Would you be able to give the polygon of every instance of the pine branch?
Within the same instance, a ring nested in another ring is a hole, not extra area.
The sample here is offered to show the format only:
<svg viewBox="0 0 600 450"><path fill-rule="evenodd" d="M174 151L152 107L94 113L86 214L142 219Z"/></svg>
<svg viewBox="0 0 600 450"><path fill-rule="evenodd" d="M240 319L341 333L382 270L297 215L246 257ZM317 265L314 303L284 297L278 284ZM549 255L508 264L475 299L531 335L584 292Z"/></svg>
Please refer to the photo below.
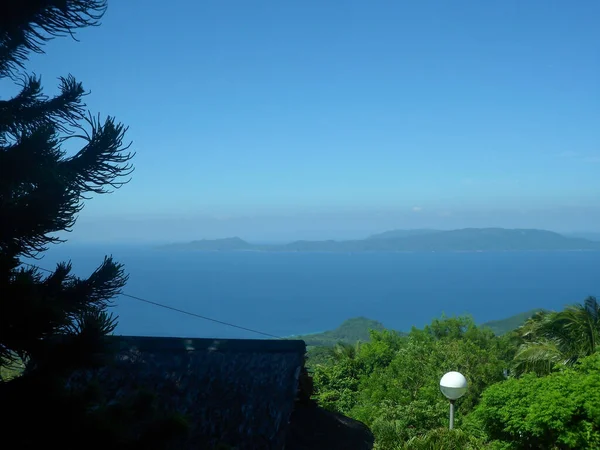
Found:
<svg viewBox="0 0 600 450"><path fill-rule="evenodd" d="M127 152L131 144L124 145L123 141L127 128L109 116L102 125L99 118L90 116L84 119L91 129L89 133L83 125L75 124L82 134L59 137L60 126L54 118L38 120L37 128L21 134L15 143L0 149L0 250L16 255L21 254L32 257L45 250L48 245L63 241L52 234L58 231L70 231L89 193L102 194L111 192L106 186L117 189L130 180L120 180L131 175L133 167L129 162L136 154ZM66 158L60 146L69 138L78 138L85 141L83 148L74 156ZM79 113L65 108L51 112L64 121ZM73 79L72 86L78 86Z"/></svg>
<svg viewBox="0 0 600 450"><path fill-rule="evenodd" d="M102 346L102 337L114 331L116 319L104 310L112 304L112 299L120 293L128 279L122 264L115 263L111 257L105 257L103 262L86 280L71 276L71 263L60 263L52 274L44 279L38 270L31 268L14 270L8 284L3 286L3 298L13 301L2 301L2 313L0 317L0 359L9 359L15 355L23 359L45 360L50 348L58 344L50 338L56 336L69 337L60 344L71 345L81 349L82 354L77 360L84 358L85 348ZM52 342L46 342L49 338ZM34 315L29 313L35 311Z"/></svg>
<svg viewBox="0 0 600 450"><path fill-rule="evenodd" d="M30 133L41 127L52 127L57 133L72 134L72 127L76 127L79 121L85 117L85 105L82 101L83 96L86 95L82 85L71 75L59 78L59 84L60 94L50 99L42 93L41 78L34 76L24 77L21 81L21 91L13 98L9 100L0 100L0 135L6 134L14 140Z"/></svg>
<svg viewBox="0 0 600 450"><path fill-rule="evenodd" d="M0 251L9 255L35 256L46 249L48 244L62 242L59 238L50 234L62 230L70 230L75 221L77 213L82 209L83 205L80 201L80 193L69 186L61 179L56 161L42 161L38 158L30 161L36 163L41 162L39 173L27 170L28 164L16 172L14 178L10 176L0 180ZM34 138L23 146L40 149L35 142L41 142ZM23 173L28 174L19 181L19 176ZM0 166L3 159L0 155Z"/></svg>
<svg viewBox="0 0 600 450"><path fill-rule="evenodd" d="M99 25L107 7L106 0L21 0L15 1L0 2L0 77L13 76L17 70L24 68L24 64L28 59L28 54L32 52L43 53L42 46L54 37L69 35L75 39L74 31L79 28Z"/></svg>
<svg viewBox="0 0 600 450"><path fill-rule="evenodd" d="M99 116L95 118L90 114L86 121L91 129L90 133L82 126L78 127L84 134L70 136L64 139L80 138L86 141L84 147L74 156L66 160L62 169L73 176L70 181L83 193L91 193L102 194L111 192L105 188L109 186L116 190L130 181L117 181L123 177L129 177L133 171L133 166L129 163L136 153L125 152L130 148L131 143L123 145L123 139L128 128L120 123L115 123L114 117L108 117L102 125Z"/></svg>
<svg viewBox="0 0 600 450"><path fill-rule="evenodd" d="M90 305L95 307L102 308L110 306L110 300L121 293L121 289L125 286L128 278L124 271L123 265L114 262L112 256L105 258L102 264L85 280L73 278L63 294L67 302L71 302L76 306L79 299L85 298L84 310L76 307L71 308L72 313L78 316L82 312Z"/></svg>

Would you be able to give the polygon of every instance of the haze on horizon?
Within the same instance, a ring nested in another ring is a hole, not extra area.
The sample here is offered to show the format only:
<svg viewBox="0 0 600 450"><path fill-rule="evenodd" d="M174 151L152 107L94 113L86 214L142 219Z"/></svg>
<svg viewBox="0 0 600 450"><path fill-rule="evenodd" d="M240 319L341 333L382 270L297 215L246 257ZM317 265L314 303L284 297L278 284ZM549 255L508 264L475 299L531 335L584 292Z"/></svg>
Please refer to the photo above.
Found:
<svg viewBox="0 0 600 450"><path fill-rule="evenodd" d="M298 3L268 2L196 2L177 0L166 3L111 2L102 26L78 33L79 43L65 38L50 42L44 55L32 55L30 68L42 76L47 94L55 93L56 77L72 72L92 93L86 100L91 111L113 115L130 127L128 138L134 141L136 171L130 184L113 194L88 201L70 238L74 241L171 241L238 236L250 240L337 239L359 238L390 229L487 227L540 228L563 232L600 230L600 28L600 1L585 0L573 5L561 1L451 2L408 2L310 1Z"/></svg>

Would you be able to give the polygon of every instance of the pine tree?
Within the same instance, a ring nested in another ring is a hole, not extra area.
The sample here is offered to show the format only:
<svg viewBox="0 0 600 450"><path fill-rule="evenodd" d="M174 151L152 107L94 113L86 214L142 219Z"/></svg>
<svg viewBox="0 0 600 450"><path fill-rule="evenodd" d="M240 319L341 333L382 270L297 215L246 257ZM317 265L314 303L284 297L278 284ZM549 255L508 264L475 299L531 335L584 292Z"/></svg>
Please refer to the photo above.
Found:
<svg viewBox="0 0 600 450"><path fill-rule="evenodd" d="M116 320L106 309L128 280L123 267L108 256L86 280L71 275L71 263L60 263L49 276L32 267L23 265L24 259L38 257L52 245L63 242L57 233L71 230L84 203L92 195L108 193L126 183L133 169L130 163L133 156L124 140L127 128L110 117L103 120L86 112L84 87L70 75L60 79L60 93L53 97L43 95L40 77L26 73L25 65L31 52L42 53L44 42L59 36L73 36L77 29L98 25L106 9L104 0L21 0L0 2L0 78L19 84L19 92L11 99L0 95L0 365L5 367L20 361L26 365L23 374L10 380L0 380L0 404L3 411L3 428L20 438L14 442L16 448L37 448L41 441L47 446L57 443L62 448L72 448L65 433L73 438L91 430L85 398L69 398L62 386L72 371L100 363L107 350L104 336L114 331ZM73 140L82 144L75 153L65 151L65 143ZM81 448L90 447L81 441Z"/></svg>

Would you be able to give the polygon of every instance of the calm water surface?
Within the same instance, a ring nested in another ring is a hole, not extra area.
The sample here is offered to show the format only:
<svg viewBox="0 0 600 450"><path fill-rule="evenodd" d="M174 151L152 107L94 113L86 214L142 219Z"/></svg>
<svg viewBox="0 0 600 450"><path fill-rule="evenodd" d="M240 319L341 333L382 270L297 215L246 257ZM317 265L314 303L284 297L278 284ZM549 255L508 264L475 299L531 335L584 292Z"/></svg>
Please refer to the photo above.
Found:
<svg viewBox="0 0 600 450"><path fill-rule="evenodd" d="M600 252L417 253L345 254L321 253L222 253L166 252L145 247L103 246L83 246L69 243L54 247L38 264L52 269L56 261L71 258L76 274L85 275L92 271L106 253L112 253L118 261L125 263L131 278L124 292L221 320L281 336L327 330L335 327L349 317L364 316L381 321L389 328L408 330L412 325L421 326L443 313L450 315L469 313L479 322L502 318L533 308L559 308L568 303L579 302L589 295L600 295ZM120 316L118 334L201 337L260 337L251 333L201 320L121 297L113 310Z"/></svg>

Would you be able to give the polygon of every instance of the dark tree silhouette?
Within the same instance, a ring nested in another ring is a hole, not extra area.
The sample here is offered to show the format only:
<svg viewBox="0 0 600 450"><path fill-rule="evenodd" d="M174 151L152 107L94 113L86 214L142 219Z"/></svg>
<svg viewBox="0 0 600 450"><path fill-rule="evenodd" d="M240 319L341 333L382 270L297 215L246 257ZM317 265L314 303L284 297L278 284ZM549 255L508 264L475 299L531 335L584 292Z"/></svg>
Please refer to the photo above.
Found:
<svg viewBox="0 0 600 450"><path fill-rule="evenodd" d="M82 84L69 76L60 79L60 95L50 98L42 93L41 78L22 73L29 52L42 52L42 44L54 36L72 34L78 28L97 25L106 7L105 1L79 0L4 2L0 8L0 77L11 78L21 86L14 98L0 100L0 281L2 313L0 317L0 359L10 361L17 357L29 364L27 370L42 370L48 362L56 369L79 363L95 352L92 345L102 342L98 338L114 330L115 320L107 312L108 303L120 291L127 279L121 266L108 257L88 279L79 279L71 276L71 263L59 264L54 272L45 278L34 268L23 268L20 261L24 257L35 258L51 244L62 241L55 233L70 230L88 195L105 193L124 184L132 171L130 163L132 155L123 141L126 128L110 117L104 121L87 114L82 100L85 94ZM49 357L58 340L49 338L57 335L67 336L59 346L78 344L82 354L70 353L67 361L57 362L63 351ZM63 148L66 140L81 140L81 149L70 156Z"/></svg>
<svg viewBox="0 0 600 450"><path fill-rule="evenodd" d="M0 404L4 410L2 428L14 436L13 446L20 448L39 448L56 445L60 448L94 448L103 442L119 442L118 432L111 429L102 408L90 409L91 391L75 394L66 387L68 378L75 370L91 367L103 361L102 356L109 354L104 337L115 329L115 319L107 310L111 301L120 291L127 279L122 266L108 256L86 280L72 276L70 263L60 263L49 276L23 264L23 258L36 258L51 245L62 242L56 233L70 230L89 195L107 193L127 182L132 170L130 162L133 155L124 142L126 127L109 117L103 121L87 112L83 99L86 94L81 84L70 75L60 79L60 93L54 97L44 96L40 77L25 73L25 63L32 52L43 53L43 43L57 36L73 36L78 28L98 25L106 9L106 2L101 0L22 0L0 2L0 77L18 84L18 93L10 99L0 94L0 367L20 362L26 366L21 376L0 381ZM75 140L82 144L77 152L69 153L64 148L67 140ZM120 407L120 420L127 416ZM87 435L87 443L79 440Z"/></svg>

